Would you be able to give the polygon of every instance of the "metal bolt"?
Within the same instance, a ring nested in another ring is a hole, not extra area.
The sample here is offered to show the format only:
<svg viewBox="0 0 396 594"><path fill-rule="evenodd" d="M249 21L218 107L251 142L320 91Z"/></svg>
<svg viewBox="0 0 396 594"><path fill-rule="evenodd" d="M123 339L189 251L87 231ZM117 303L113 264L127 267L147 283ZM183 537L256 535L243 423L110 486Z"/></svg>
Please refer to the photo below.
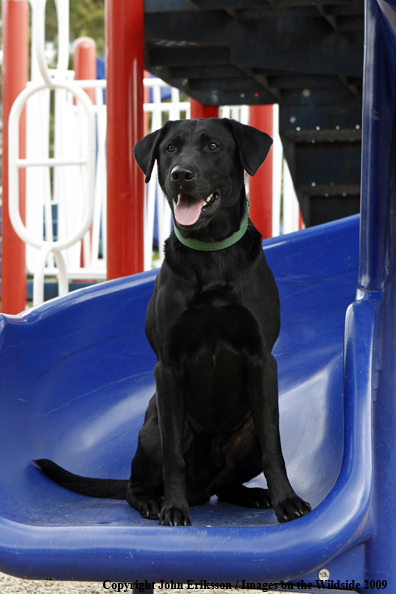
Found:
<svg viewBox="0 0 396 594"><path fill-rule="evenodd" d="M318 576L321 581L325 581L329 580L330 576L330 572L327 569L323 568L318 572Z"/></svg>

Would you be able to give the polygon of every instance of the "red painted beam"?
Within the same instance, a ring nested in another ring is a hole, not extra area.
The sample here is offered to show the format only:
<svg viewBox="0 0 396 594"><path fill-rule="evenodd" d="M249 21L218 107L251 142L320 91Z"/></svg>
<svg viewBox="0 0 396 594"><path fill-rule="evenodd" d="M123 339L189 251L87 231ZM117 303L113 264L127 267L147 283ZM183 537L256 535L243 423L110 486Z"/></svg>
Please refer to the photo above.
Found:
<svg viewBox="0 0 396 594"><path fill-rule="evenodd" d="M273 161L272 148L271 148L266 160L261 166L254 177L249 177L249 199L251 206L249 216L253 223L260 232L263 238L268 238L272 236L272 191ZM273 105L264 105L262 106L251 106L250 111L249 124L273 137Z"/></svg>
<svg viewBox="0 0 396 594"><path fill-rule="evenodd" d="M2 97L3 101L3 158L2 165L3 187L2 228L2 264L1 307L3 312L9 314L16 314L24 310L26 305L26 279L25 244L16 234L10 222L8 204L8 122L10 110L15 99L26 86L28 79L28 45L29 9L27 0L3 0L3 45L4 49ZM26 115L24 110L21 115L19 144L20 148L20 158L26 158ZM22 220L24 220L25 206L25 170L21 169L19 175L19 183L20 193L19 197Z"/></svg>
<svg viewBox="0 0 396 594"><path fill-rule="evenodd" d="M73 61L73 68L75 75L75 80L96 80L97 74L96 51L96 43L91 37L79 37L74 44ZM95 105L95 89L85 89L93 104ZM84 268L84 244L82 240L81 245L80 265ZM89 233L92 240L92 226Z"/></svg>
<svg viewBox="0 0 396 594"><path fill-rule="evenodd" d="M299 210L299 230L301 230L305 228L305 225L304 220L302 216L301 210Z"/></svg>
<svg viewBox="0 0 396 594"><path fill-rule="evenodd" d="M144 65L144 21L143 0L106 0L106 67L107 89L106 93L108 126L107 131L107 239L108 243L107 260L107 278L112 279L143 271L143 227L144 205L144 178L133 157L132 149L135 143L143 137L143 87Z"/></svg>
<svg viewBox="0 0 396 594"><path fill-rule="evenodd" d="M198 102L191 98L190 99L190 115L191 119L206 118L219 117L219 109L217 106L205 105Z"/></svg>
<svg viewBox="0 0 396 594"><path fill-rule="evenodd" d="M74 44L73 65L73 69L75 73L75 80L96 80L97 73L96 56L96 43L91 37L79 37ZM95 104L95 89L86 89L86 92L89 96L93 104Z"/></svg>

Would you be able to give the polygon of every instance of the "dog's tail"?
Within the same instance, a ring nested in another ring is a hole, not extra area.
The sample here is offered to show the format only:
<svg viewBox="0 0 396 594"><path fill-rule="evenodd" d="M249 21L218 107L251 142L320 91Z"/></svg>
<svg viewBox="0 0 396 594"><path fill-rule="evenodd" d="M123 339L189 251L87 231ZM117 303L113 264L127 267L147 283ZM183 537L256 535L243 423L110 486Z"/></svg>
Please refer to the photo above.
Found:
<svg viewBox="0 0 396 594"><path fill-rule="evenodd" d="M126 500L126 492L128 480L100 479L92 478L88 478L73 474L62 468L50 460L46 459L34 460L34 462L46 476L59 485L76 493L88 496L101 498L122 500Z"/></svg>

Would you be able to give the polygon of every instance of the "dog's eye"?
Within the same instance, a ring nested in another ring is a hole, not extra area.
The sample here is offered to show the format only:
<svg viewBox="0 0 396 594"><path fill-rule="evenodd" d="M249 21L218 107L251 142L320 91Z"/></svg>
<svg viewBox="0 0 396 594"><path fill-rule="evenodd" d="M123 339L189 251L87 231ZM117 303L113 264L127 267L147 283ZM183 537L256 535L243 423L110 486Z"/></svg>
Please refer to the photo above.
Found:
<svg viewBox="0 0 396 594"><path fill-rule="evenodd" d="M175 151L175 146L172 144L170 144L169 146L168 144L167 151L171 153Z"/></svg>
<svg viewBox="0 0 396 594"><path fill-rule="evenodd" d="M219 148L219 145L218 144L214 142L210 142L208 146L209 150L213 151Z"/></svg>

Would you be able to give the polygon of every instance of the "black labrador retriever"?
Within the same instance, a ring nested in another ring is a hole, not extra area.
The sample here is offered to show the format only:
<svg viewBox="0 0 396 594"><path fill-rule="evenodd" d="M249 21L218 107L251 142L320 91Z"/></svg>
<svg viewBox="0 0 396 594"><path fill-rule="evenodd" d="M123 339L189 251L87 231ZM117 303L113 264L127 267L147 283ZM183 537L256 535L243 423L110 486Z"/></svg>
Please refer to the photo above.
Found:
<svg viewBox="0 0 396 594"><path fill-rule="evenodd" d="M253 176L267 156L272 141L268 135L231 119L169 121L159 130L147 136L134 146L134 155L148 182L157 159L159 182L174 216L174 229L166 243L164 262L156 279L154 291L148 306L145 329L148 340L157 357L155 371L156 393L149 402L128 481L90 479L73 475L48 460L35 461L44 473L59 484L81 494L98 497L124 499L145 518L157 519L161 525L190 525L189 506L204 504L215 494L221 501L252 508L273 508L280 523L293 520L310 511L310 505L296 495L289 482L281 449L279 430L277 366L271 351L280 331L280 308L277 286L264 256L260 234L248 219L248 206L244 182L244 169ZM269 488L249 488L243 485L263 471Z"/></svg>

